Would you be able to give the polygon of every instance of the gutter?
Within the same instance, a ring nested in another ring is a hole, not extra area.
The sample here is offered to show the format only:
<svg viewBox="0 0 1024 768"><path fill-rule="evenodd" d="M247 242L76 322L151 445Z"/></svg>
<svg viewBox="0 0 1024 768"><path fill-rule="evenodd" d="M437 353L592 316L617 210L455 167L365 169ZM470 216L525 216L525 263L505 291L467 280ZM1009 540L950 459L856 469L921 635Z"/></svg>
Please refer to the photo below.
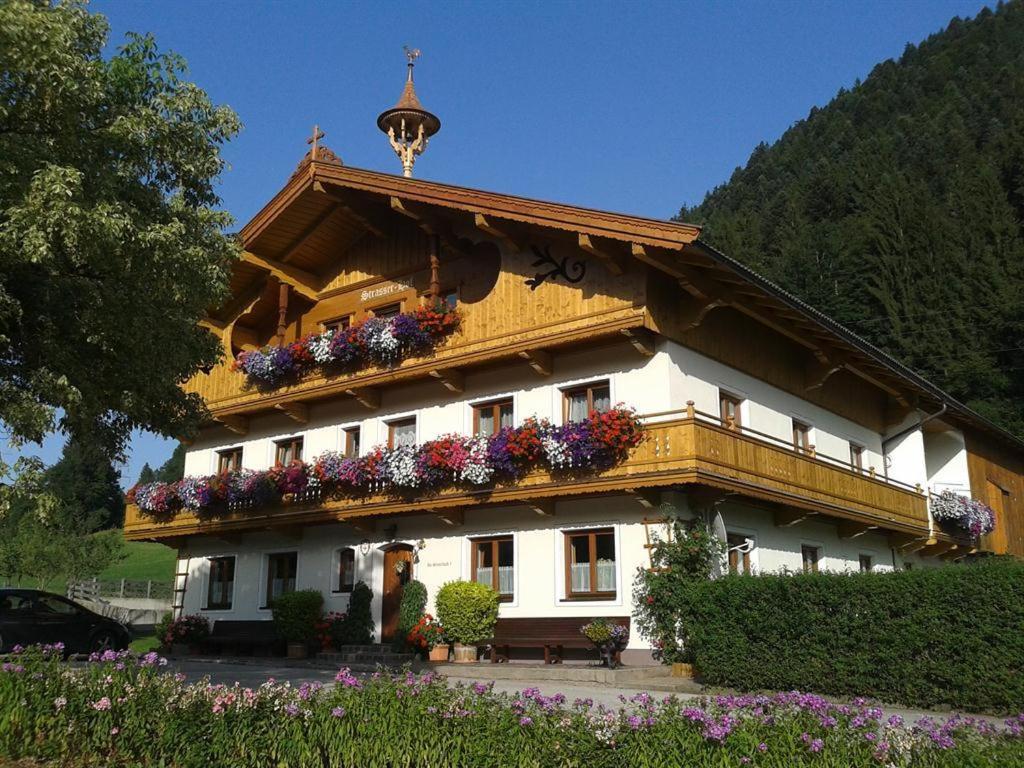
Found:
<svg viewBox="0 0 1024 768"><path fill-rule="evenodd" d="M940 410L932 414L923 417L917 423L903 429L891 436L884 439L881 445L883 456L887 455L886 446L896 440L920 428L925 424L944 415L948 409L948 404L943 402Z"/></svg>

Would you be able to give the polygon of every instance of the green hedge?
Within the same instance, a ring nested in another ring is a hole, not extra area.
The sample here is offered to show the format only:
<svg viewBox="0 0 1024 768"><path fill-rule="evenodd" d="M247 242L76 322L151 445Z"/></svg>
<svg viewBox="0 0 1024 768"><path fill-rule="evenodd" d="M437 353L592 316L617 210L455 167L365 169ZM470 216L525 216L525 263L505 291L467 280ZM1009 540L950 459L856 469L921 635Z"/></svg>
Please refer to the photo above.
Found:
<svg viewBox="0 0 1024 768"><path fill-rule="evenodd" d="M318 590L301 590L284 594L274 600L271 607L273 619L278 635L290 643L308 643L316 637L316 625L322 614L323 596Z"/></svg>
<svg viewBox="0 0 1024 768"><path fill-rule="evenodd" d="M999 560L968 565L892 573L736 576L714 581L691 581L677 591L683 634L704 682L747 690L812 690L822 693L867 696L919 706L949 705L971 711L1019 711L1024 709L1024 564Z"/></svg>

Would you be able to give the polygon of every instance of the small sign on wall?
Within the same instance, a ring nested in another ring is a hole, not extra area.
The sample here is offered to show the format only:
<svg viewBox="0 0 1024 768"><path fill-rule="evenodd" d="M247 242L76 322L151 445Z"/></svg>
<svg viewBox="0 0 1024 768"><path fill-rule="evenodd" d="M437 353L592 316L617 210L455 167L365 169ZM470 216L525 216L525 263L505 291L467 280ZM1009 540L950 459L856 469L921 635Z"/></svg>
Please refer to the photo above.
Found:
<svg viewBox="0 0 1024 768"><path fill-rule="evenodd" d="M393 294L405 292L414 289L410 283L402 281L396 281L377 288L363 290L360 294L360 301L363 303L386 297Z"/></svg>

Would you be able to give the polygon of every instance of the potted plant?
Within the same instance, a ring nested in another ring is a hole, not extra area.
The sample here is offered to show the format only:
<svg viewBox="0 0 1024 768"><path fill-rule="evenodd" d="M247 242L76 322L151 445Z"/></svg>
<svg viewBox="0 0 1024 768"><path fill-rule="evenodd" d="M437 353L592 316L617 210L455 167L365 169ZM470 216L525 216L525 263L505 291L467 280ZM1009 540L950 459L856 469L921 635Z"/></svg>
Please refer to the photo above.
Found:
<svg viewBox="0 0 1024 768"><path fill-rule="evenodd" d="M597 618L581 627L581 632L597 647L603 665L615 670L618 665L619 653L627 646L629 635L628 628L604 618Z"/></svg>
<svg viewBox="0 0 1024 768"><path fill-rule="evenodd" d="M424 614L414 626L407 636L407 642L411 647L427 652L429 661L434 662L444 662L448 660L450 647L445 636L443 626L429 614Z"/></svg>
<svg viewBox="0 0 1024 768"><path fill-rule="evenodd" d="M278 633L287 643L287 658L303 658L307 656L310 643L316 639L323 606L323 596L318 590L303 590L284 594L272 602L273 619Z"/></svg>
<svg viewBox="0 0 1024 768"><path fill-rule="evenodd" d="M163 630L162 641L165 646L171 649L171 653L176 656L199 652L202 644L210 635L210 625L208 620L205 616L197 615L184 615L169 622Z"/></svg>
<svg viewBox="0 0 1024 768"><path fill-rule="evenodd" d="M476 646L492 638L498 613L499 593L488 586L476 582L454 581L441 586L436 598L437 616L449 640L454 642L455 663L476 662Z"/></svg>

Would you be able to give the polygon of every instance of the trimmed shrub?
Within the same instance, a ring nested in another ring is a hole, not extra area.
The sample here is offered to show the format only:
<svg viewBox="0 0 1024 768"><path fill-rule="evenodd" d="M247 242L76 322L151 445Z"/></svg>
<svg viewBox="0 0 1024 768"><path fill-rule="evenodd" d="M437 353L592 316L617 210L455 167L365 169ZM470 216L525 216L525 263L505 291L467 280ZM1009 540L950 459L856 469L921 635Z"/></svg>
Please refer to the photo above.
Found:
<svg viewBox="0 0 1024 768"><path fill-rule="evenodd" d="M395 649L402 650L407 647L407 637L413 628L424 614L427 601L427 589L421 581L411 580L405 584L399 610L398 624L394 642Z"/></svg>
<svg viewBox="0 0 1024 768"><path fill-rule="evenodd" d="M323 595L318 590L301 590L284 594L274 600L271 607L273 618L278 635L290 643L309 643L317 637L317 626L322 614Z"/></svg>
<svg viewBox="0 0 1024 768"><path fill-rule="evenodd" d="M476 582L460 581L451 581L442 586L436 597L437 618L444 628L445 633L453 642L468 645L480 643L492 637L498 613L499 593L488 586Z"/></svg>
<svg viewBox="0 0 1024 768"><path fill-rule="evenodd" d="M371 606L372 602L372 591L362 580L355 584L349 599L348 608L343 619L331 625L331 629L334 645L339 648L343 645L363 645L371 643L375 625L372 616Z"/></svg>
<svg viewBox="0 0 1024 768"><path fill-rule="evenodd" d="M919 706L948 705L970 711L1015 712L1024 709L1024 564L999 559L967 565L889 573L734 576L715 581L687 581L671 593L683 638L705 683L749 690L814 690L822 693L867 696Z"/></svg>

